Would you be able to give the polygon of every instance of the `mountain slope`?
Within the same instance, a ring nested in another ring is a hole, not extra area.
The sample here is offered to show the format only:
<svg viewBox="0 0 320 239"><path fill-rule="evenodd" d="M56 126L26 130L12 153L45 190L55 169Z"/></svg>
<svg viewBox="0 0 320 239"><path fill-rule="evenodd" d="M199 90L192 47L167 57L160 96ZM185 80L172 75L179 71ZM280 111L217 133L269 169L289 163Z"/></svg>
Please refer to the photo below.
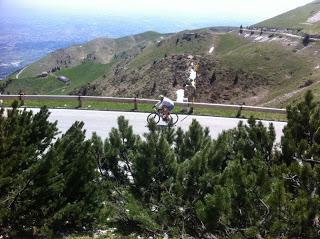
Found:
<svg viewBox="0 0 320 239"><path fill-rule="evenodd" d="M146 32L141 34L115 39L102 38L96 39L82 45L77 45L64 49L60 49L50 54L36 62L26 67L20 74L16 73L10 76L8 82L6 89L7 92L16 93L21 89L30 94L67 94L78 88L94 81L98 78L108 75L111 68L116 62L132 57L136 55L151 42L161 39L167 35L161 34L154 32ZM62 75L71 78L71 83L67 85L55 78ZM48 72L49 74L47 78L36 77L43 72ZM19 79L15 79L18 75Z"/></svg>
<svg viewBox="0 0 320 239"><path fill-rule="evenodd" d="M116 64L112 72L104 79L97 80L93 85L84 87L77 92L84 94L90 94L126 96L155 97L161 93L165 94L171 97L175 97L175 91L184 87L187 82L189 71L192 63L201 65L198 76L196 101L231 103L244 103L258 105L263 104L286 93L299 89L309 80L315 82L319 72L314 68L313 61L319 57L315 56L310 57L311 45L306 48L298 40L265 36L260 41L261 36L257 35L239 35L235 32L218 34L210 31L200 31L197 38L183 41L184 33L179 33L156 44L152 44L132 60L125 63ZM214 52L210 55L209 50L214 45ZM270 105L277 106L277 102L271 102Z"/></svg>
<svg viewBox="0 0 320 239"><path fill-rule="evenodd" d="M300 30L305 33L316 34L320 33L320 1L318 0L297 8L270 19L269 19L254 25L257 27L280 28L278 29L296 29Z"/></svg>
<svg viewBox="0 0 320 239"><path fill-rule="evenodd" d="M315 95L320 98L320 86L317 91L318 84L320 77L320 42L312 42L307 47L303 45L301 39L293 37L266 33L240 34L236 31L223 32L208 28L199 30L179 32L175 34L165 35L154 33L148 33L117 39L97 39L81 46L75 46L55 52L29 66L20 74L19 79L6 80L5 92L16 93L22 88L27 94L72 94L93 95L154 98L161 94L174 98L177 89L186 89L186 96L190 97L192 92L190 88L184 88L188 81L189 72L193 65L199 64L200 68L197 80L196 101L218 103L229 103L273 106L282 107L296 99L308 89L315 88ZM50 72L48 77L44 78L35 77L40 72L58 66L60 70ZM55 79L62 74L71 79L71 83L67 85Z"/></svg>
<svg viewBox="0 0 320 239"><path fill-rule="evenodd" d="M111 62L114 56L120 53L131 50L131 54L135 54L151 42L161 38L163 35L155 32L145 32L145 33L116 39L104 38L100 38L90 41L85 44L72 46L68 48L58 50L50 54L36 62L28 66L28 68L21 75L22 78L27 77L32 77L44 71L49 71L55 67L59 67L68 68L76 66L84 62L90 61L96 63L103 64L107 64Z"/></svg>

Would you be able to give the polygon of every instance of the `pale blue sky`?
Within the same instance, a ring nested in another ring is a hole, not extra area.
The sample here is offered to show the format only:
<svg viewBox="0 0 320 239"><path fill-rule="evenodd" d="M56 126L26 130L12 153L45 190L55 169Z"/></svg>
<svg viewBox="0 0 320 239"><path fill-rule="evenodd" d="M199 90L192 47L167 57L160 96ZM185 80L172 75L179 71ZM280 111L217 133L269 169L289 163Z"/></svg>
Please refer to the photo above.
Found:
<svg viewBox="0 0 320 239"><path fill-rule="evenodd" d="M42 11L50 9L50 13L58 13L95 14L114 14L119 16L127 14L132 15L178 16L207 17L229 17L233 19L245 19L253 21L253 22L272 17L286 11L311 2L310 0L195 0L137 0L0 0L0 7L7 12L13 11L18 11L22 9L30 11Z"/></svg>

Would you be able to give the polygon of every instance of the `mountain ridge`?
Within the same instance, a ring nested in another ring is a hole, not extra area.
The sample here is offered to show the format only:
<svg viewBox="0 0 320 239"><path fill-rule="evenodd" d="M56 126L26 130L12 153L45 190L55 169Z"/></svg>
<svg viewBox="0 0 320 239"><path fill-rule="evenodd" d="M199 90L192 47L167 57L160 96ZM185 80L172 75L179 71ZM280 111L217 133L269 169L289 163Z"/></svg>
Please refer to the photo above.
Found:
<svg viewBox="0 0 320 239"><path fill-rule="evenodd" d="M254 24L255 27L259 27L263 28L264 27L284 29L295 29L299 32L310 34L320 34L320 1L316 0L303 6L298 7L294 9L256 24ZM312 17L315 17L313 21L311 21Z"/></svg>
<svg viewBox="0 0 320 239"><path fill-rule="evenodd" d="M300 98L306 90L313 89L316 98L320 98L320 88L318 83L320 75L320 42L312 42L305 44L299 37L267 32L253 32L247 31L240 34L237 28L209 28L186 30L178 33L164 34L153 32L148 32L116 39L99 38L82 45L78 45L65 49L61 49L27 67L20 75L18 80L14 79L15 75L11 76L3 90L9 93L16 93L21 89L30 94L72 94L154 98L161 93L175 99L175 92L179 89L185 89L187 98L191 96L191 90L184 87L188 82L189 72L196 64L200 65L197 81L196 101L216 103L227 103L261 105L276 107L284 107ZM72 79L69 86L55 80L60 74ZM43 71L49 71L48 77L42 78L36 76ZM314 3L306 5L308 10L311 6L320 5Z"/></svg>

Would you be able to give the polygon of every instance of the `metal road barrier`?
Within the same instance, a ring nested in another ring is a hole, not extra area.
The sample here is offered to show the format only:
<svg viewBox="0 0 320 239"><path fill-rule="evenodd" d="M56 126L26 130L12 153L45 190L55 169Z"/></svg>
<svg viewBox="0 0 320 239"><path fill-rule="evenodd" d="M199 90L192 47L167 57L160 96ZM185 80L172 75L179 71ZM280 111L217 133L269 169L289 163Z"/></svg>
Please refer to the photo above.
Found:
<svg viewBox="0 0 320 239"><path fill-rule="evenodd" d="M294 38L303 39L304 37L304 35L299 35L287 32L284 31L284 33L280 28L279 30L275 29L274 31L262 30L262 34L264 35L269 34L269 35L273 34L277 36L282 36ZM259 36L261 33L261 29L249 29L243 28L242 31L248 33L258 33ZM310 36L310 40L313 41L320 41L320 36L318 35L312 35L312 34L308 36Z"/></svg>
<svg viewBox="0 0 320 239"><path fill-rule="evenodd" d="M0 100L18 100L24 103L28 100L73 100L78 101L80 107L82 107L83 102L86 101L114 102L119 103L129 103L133 104L134 109L137 110L139 104L154 104L158 102L158 100L151 99L133 98L108 97L92 96L55 95L26 95L23 94L19 95L0 95ZM242 105L217 104L204 103L180 102L175 102L175 106L188 107L199 108L220 109L241 111L242 110L258 112L273 113L282 114L286 114L286 110L284 109L263 107Z"/></svg>

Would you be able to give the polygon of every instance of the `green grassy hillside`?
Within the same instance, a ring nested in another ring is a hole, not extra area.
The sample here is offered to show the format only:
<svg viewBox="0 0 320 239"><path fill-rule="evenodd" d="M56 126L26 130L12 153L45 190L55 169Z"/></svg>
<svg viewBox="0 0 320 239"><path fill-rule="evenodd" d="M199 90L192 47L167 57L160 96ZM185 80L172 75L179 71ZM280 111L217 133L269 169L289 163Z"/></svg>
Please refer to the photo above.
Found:
<svg viewBox="0 0 320 239"><path fill-rule="evenodd" d="M95 80L100 76L109 72L112 64L99 64L88 62L69 69L67 68L63 69L56 73L52 73L47 77L43 78L33 77L27 77L19 79L13 79L11 84L7 87L6 91L12 94L17 94L21 89L27 94L68 94L72 91ZM62 75L68 77L72 82L68 85L56 79L56 77Z"/></svg>
<svg viewBox="0 0 320 239"><path fill-rule="evenodd" d="M223 61L225 65L238 70L248 72L258 77L262 87L257 87L252 93L252 97L256 103L254 104L263 104L263 102L267 102L276 97L295 90L306 80L319 73L314 72L313 65L314 58L310 56L310 52L305 52L303 48L298 51L296 47L289 46L285 47L277 42L273 41L267 42L253 42L243 38L235 34L226 34L221 36L216 51L219 58ZM250 80L248 76L247 84L250 84ZM276 104L272 106L280 106ZM248 99L250 103L250 96Z"/></svg>
<svg viewBox="0 0 320 239"><path fill-rule="evenodd" d="M189 32L183 32L176 34L172 37L163 39L154 44L150 44L144 51L132 60L129 65L130 68L135 68L152 63L163 58L167 56L178 54L203 54L207 53L213 43L213 35L209 34L207 30L200 30L196 31L192 31L191 33L196 35L191 37L190 41L187 37Z"/></svg>
<svg viewBox="0 0 320 239"><path fill-rule="evenodd" d="M218 56L228 65L236 69L249 71L257 74L262 75L271 80L275 79L277 77L283 77L289 74L293 75L296 77L301 77L310 72L311 68L306 59L303 55L297 54L289 47L285 48L281 45L273 42L261 43L251 42L245 41L234 34L227 34L220 37L220 42L217 49ZM235 42L227 47L223 44L230 41Z"/></svg>
<svg viewBox="0 0 320 239"><path fill-rule="evenodd" d="M254 25L258 27L280 28L282 29L287 28L302 29L303 32L310 33L320 33L320 22L313 22L315 23L308 22L308 19L316 14L320 11L320 3L319 1L315 1L313 2L308 4L304 6L303 6L282 14L273 18L266 20L257 24Z"/></svg>
<svg viewBox="0 0 320 239"><path fill-rule="evenodd" d="M266 103L282 95L295 90L313 77L319 75L314 69L313 62L316 57L311 57L313 50L309 51L299 42L290 42L284 38L264 36L268 39L264 42L255 41L254 38L246 38L235 33L229 33L217 34L206 30L198 31L199 37L187 40L184 33L179 33L164 40L150 45L130 61L117 67L116 73L96 83L103 90L102 95L134 96L138 95L142 97L154 97L161 92L175 98L175 91L182 88L186 82L191 63L197 63L201 65L197 86L197 100L202 101L226 103L243 103L258 105ZM212 46L216 47L211 55L208 51ZM277 106L277 102L270 102L270 106ZM239 82L235 83L235 77L239 77Z"/></svg>
<svg viewBox="0 0 320 239"><path fill-rule="evenodd" d="M36 62L26 67L19 75L19 79L15 79L19 71L9 77L10 81L5 91L11 93L17 93L21 89L30 94L67 94L98 79L103 79L110 74L113 65L120 61L125 61L140 53L143 49L153 42L169 35L150 31L135 35L117 39L99 38L82 45L77 45L64 49L57 50ZM66 85L55 78L62 75L71 79L71 85ZM37 75L44 71L49 72L58 66L60 70L49 73L49 76L45 78L38 78Z"/></svg>
<svg viewBox="0 0 320 239"><path fill-rule="evenodd" d="M43 67L45 62L55 63L48 58L57 57L56 52L27 67L20 75L18 80L13 74L11 81L5 89L5 92L16 93L21 89L28 94L73 94L94 95L153 98L160 94L164 94L174 98L176 90L184 88L186 84L192 64L200 64L200 69L198 73L197 84L196 100L204 102L241 104L283 107L299 98L307 89L314 89L316 98L320 98L320 88L318 84L320 77L320 43L314 42L304 48L300 39L274 35L255 35L245 34L239 35L237 31L231 32L218 32L207 29L187 31L169 35L163 35L153 32L112 40L98 39L83 45L84 50L103 49L102 52L110 51L109 60L104 64L102 60L103 54L95 55L96 59L88 59L72 66L73 58L68 66L62 64L61 70L51 73L45 78L39 78L35 77ZM71 79L71 84L67 85L55 79L62 74ZM74 52L81 46L74 46L70 48L61 50L61 52ZM185 95L190 97L191 91L187 90ZM215 49L210 54L209 49Z"/></svg>
<svg viewBox="0 0 320 239"><path fill-rule="evenodd" d="M27 78L34 77L44 71L49 71L55 67L67 68L74 67L89 61L100 64L107 64L111 62L116 55L121 55L124 51L133 55L140 53L142 47L146 47L151 42L155 41L165 35L155 32L147 32L139 34L125 37L117 39L99 38L82 45L77 45L67 48L58 50L50 54L36 62L30 65L24 70L20 76L20 78ZM14 78L16 74L15 74L10 77Z"/></svg>

